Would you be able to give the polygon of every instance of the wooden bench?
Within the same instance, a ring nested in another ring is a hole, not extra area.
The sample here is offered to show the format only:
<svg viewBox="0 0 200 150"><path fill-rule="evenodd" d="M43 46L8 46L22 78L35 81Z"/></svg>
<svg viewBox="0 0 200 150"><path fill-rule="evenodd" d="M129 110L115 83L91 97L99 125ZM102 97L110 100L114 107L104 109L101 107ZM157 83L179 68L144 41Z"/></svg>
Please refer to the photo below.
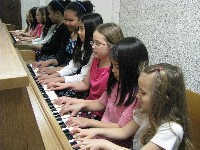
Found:
<svg viewBox="0 0 200 150"><path fill-rule="evenodd" d="M7 31L14 31L15 29L15 25L9 24L5 24L7 29L9 30Z"/></svg>
<svg viewBox="0 0 200 150"><path fill-rule="evenodd" d="M187 90L186 93L187 101L188 111L190 119L191 127L190 125L190 130L192 143L195 147L195 150L200 150L200 141L199 143L200 137L200 95L191 91Z"/></svg>

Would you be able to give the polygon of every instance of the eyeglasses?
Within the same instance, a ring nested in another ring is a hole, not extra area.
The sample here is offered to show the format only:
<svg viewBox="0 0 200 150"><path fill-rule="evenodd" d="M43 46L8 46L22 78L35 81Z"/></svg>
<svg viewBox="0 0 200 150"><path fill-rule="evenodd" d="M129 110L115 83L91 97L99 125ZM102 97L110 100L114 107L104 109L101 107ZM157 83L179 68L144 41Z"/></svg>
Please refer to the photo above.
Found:
<svg viewBox="0 0 200 150"><path fill-rule="evenodd" d="M92 46L99 47L102 45L107 45L107 43L103 43L90 41L90 45Z"/></svg>

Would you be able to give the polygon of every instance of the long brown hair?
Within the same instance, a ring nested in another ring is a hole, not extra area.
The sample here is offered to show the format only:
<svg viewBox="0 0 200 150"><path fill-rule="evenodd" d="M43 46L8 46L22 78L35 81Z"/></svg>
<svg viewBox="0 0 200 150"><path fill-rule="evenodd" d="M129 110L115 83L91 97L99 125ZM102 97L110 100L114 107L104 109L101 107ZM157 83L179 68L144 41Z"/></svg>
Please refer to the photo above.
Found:
<svg viewBox="0 0 200 150"><path fill-rule="evenodd" d="M148 114L149 118L150 128L145 131L142 137L142 143L145 144L155 135L158 127L164 122L175 122L182 126L184 133L182 141L179 147L179 150L187 150L192 149L192 146L190 142L188 124L188 114L186 100L186 95L184 78L182 70L179 67L175 66L165 63L149 66L143 69L142 72L149 75L153 73L155 74L153 83L152 87L151 104ZM171 131L175 134L173 130Z"/></svg>

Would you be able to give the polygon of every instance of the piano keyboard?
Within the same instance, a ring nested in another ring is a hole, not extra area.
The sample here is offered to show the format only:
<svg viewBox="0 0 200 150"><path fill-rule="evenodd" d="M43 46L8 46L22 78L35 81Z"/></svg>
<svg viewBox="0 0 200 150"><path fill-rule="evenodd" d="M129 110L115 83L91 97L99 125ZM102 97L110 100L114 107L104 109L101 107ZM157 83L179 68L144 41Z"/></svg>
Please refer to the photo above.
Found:
<svg viewBox="0 0 200 150"><path fill-rule="evenodd" d="M58 98L55 92L48 89L46 85L43 85L37 82L36 83L40 91L48 105L53 115L57 121L59 125L64 133L67 139L72 146L77 143L74 139L70 132L73 128L71 127L67 127L65 123L69 118L70 114L64 115L62 116L61 117L59 113L61 109L61 107L62 106L53 104L55 99L57 99ZM33 69L31 64L27 65L27 66L34 80L36 81L36 76L38 75L37 70L39 69ZM76 150L78 150L78 148L73 148Z"/></svg>

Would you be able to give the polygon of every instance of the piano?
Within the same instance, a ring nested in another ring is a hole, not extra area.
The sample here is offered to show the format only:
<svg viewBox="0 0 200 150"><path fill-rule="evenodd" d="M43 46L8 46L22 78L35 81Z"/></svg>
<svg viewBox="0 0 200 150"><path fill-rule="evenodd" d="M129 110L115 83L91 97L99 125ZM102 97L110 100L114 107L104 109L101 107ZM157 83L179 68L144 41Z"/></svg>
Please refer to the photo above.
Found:
<svg viewBox="0 0 200 150"><path fill-rule="evenodd" d="M0 21L0 87L0 111L1 109L0 118L0 141L1 149L12 150L14 149L19 150L35 149L48 150L73 150L72 146L74 143L72 135L70 135L69 130L62 121L62 119L52 106L52 101L45 92L44 88L39 85L37 85L32 76L35 73L30 72L25 63L20 54L14 47L10 39L9 34L1 20Z"/></svg>

